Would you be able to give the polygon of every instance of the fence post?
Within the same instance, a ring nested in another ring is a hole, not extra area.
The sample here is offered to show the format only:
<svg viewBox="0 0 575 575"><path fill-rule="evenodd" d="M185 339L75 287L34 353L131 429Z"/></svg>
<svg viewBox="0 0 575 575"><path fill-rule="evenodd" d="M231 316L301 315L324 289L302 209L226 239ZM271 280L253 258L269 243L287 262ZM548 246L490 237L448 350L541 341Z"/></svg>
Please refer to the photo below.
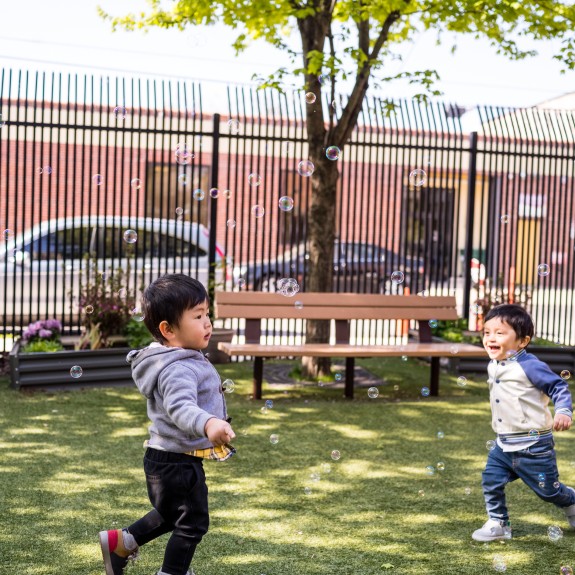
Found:
<svg viewBox="0 0 575 575"><path fill-rule="evenodd" d="M208 263L208 293L210 301L213 305L215 295L216 271L216 243L217 221L217 211L218 197L213 197L208 192L210 213L209 240ZM216 112L213 116L212 149L211 174L210 177L210 188L218 188L219 152L219 138L220 114Z"/></svg>
<svg viewBox="0 0 575 575"><path fill-rule="evenodd" d="M464 254L464 267L463 265L464 282L463 317L469 321L470 309L471 275L471 260L473 256L473 241L475 202L476 182L477 160L477 150L478 132L470 132L469 149L470 156L468 174L468 194L466 232L466 238Z"/></svg>

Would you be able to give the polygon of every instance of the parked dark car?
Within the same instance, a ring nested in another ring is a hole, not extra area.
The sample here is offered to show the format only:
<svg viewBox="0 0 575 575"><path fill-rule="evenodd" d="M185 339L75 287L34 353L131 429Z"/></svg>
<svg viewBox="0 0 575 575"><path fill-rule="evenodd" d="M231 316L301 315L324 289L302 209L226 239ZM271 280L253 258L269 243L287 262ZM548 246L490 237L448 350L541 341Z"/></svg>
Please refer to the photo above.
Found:
<svg viewBox="0 0 575 575"><path fill-rule="evenodd" d="M422 258L412 258L403 256L377 245L357 242L340 242L336 240L334 248L333 275L333 291L367 293L403 293L404 287L420 290L424 289L424 267ZM257 291L276 291L277 281L283 278L293 278L297 280L301 290L306 290L306 281L309 270L309 253L304 244L298 244L282 254L275 260L254 262L234 269L234 280L249 289ZM393 272L401 272L404 276L392 281Z"/></svg>

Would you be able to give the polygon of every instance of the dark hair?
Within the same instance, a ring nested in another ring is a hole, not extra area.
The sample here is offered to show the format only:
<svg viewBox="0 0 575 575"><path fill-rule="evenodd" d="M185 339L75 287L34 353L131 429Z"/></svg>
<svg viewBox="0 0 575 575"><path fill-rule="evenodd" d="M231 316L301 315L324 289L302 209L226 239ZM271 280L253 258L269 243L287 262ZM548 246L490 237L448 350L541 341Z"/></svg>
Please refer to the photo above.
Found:
<svg viewBox="0 0 575 575"><path fill-rule="evenodd" d="M162 321L166 321L171 326L178 326L184 312L204 302L209 300L206 289L199 281L184 274L166 274L158 278L147 287L142 296L142 311L144 315L144 322L147 328L156 340L163 343L165 340L158 327Z"/></svg>
<svg viewBox="0 0 575 575"><path fill-rule="evenodd" d="M528 336L533 339L534 331L534 325L531 317L527 311L522 307L516 304L502 304L492 308L485 316L484 323L495 318L499 318L503 322L507 323L516 333L518 339L522 339Z"/></svg>

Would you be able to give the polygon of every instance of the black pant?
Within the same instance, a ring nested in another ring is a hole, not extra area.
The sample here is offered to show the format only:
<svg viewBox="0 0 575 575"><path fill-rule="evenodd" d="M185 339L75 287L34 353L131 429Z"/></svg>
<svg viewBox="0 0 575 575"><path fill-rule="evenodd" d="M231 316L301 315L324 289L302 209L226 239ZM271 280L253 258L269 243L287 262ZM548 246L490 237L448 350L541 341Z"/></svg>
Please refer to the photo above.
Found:
<svg viewBox="0 0 575 575"><path fill-rule="evenodd" d="M166 547L162 571L171 575L186 575L196 547L208 529L209 524L208 501L208 493L202 459L182 454L147 448L144 458L144 469L146 476L148 494L154 509L127 528L140 546L168 532L172 533Z"/></svg>

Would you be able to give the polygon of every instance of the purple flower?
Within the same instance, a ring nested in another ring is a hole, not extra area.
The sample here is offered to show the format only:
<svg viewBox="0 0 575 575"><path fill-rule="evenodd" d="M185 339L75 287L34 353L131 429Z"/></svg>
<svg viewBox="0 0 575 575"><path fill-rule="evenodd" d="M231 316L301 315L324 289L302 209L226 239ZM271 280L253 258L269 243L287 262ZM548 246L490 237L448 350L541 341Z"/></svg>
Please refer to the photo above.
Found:
<svg viewBox="0 0 575 575"><path fill-rule="evenodd" d="M60 331L61 331L62 326L60 321L52 318L45 321L45 328L53 330L54 329Z"/></svg>
<svg viewBox="0 0 575 575"><path fill-rule="evenodd" d="M46 329L40 329L38 333L38 336L41 338L51 338L53 335L51 331Z"/></svg>

